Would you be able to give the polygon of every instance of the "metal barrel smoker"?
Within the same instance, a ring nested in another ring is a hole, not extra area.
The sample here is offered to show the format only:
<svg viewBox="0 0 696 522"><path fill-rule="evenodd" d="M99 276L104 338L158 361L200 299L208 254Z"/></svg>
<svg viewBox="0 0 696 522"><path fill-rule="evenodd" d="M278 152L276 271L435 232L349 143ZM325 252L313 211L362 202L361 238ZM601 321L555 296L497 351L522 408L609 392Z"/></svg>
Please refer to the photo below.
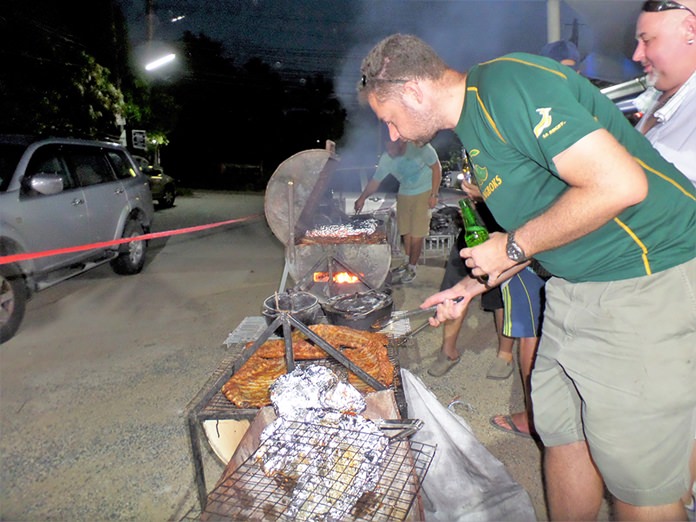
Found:
<svg viewBox="0 0 696 522"><path fill-rule="evenodd" d="M330 142L326 149L313 149L300 152L282 162L271 177L266 188L264 208L267 221L274 234L285 246L285 268L279 288L281 292L285 290L288 274L294 280L296 290L312 292L322 303L336 295L382 288L388 278L391 261L391 247L387 239L387 229L390 215L377 213L355 216L349 215L341 208L332 188L332 181L339 161ZM377 224L374 231L351 234L369 220L375 220ZM323 229L329 231L328 235L311 237L310 232Z"/></svg>

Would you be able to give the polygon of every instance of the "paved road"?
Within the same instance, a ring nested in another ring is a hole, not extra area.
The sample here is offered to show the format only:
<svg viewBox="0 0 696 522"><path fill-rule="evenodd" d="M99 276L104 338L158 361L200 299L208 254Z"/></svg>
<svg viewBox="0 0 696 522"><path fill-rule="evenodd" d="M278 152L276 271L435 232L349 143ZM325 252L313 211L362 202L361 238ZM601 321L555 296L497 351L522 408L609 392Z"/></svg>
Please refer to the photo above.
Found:
<svg viewBox="0 0 696 522"><path fill-rule="evenodd" d="M182 412L225 356L224 339L246 316L258 314L262 301L277 288L283 269L283 247L262 220L153 241L148 262L142 274L129 277L117 276L105 265L38 294L29 304L25 320L17 336L0 347L0 520L99 520L110 519L163 520L181 517L194 502L193 474ZM193 196L179 198L174 208L156 212L155 232L263 213L263 196L197 192Z"/></svg>

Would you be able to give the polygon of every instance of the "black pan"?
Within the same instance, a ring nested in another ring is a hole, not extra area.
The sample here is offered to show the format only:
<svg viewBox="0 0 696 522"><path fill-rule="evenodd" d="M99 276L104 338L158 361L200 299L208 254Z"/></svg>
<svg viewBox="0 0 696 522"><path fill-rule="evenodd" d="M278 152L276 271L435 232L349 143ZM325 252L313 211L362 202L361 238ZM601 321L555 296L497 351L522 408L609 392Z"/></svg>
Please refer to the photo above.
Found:
<svg viewBox="0 0 696 522"><path fill-rule="evenodd" d="M379 322L388 320L393 310L393 300L391 295L381 291L372 290L368 291L335 296L322 305L324 313L329 323L334 325L343 326L365 331L374 331L372 325Z"/></svg>

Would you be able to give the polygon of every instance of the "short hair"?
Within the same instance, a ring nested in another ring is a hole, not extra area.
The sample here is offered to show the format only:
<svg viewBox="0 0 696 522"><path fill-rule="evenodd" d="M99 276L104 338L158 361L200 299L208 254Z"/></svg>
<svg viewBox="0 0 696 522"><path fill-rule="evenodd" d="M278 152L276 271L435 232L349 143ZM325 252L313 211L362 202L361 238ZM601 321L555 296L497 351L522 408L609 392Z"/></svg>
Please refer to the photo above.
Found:
<svg viewBox="0 0 696 522"><path fill-rule="evenodd" d="M580 61L580 54L578 48L573 42L566 40L560 40L546 44L539 53L542 55L553 59L559 62L563 60L573 60L577 65Z"/></svg>
<svg viewBox="0 0 696 522"><path fill-rule="evenodd" d="M394 96L399 84L416 79L438 79L443 75L447 68L445 63L431 47L418 37L412 35L394 34L380 41L368 54L363 60L361 66L361 78L358 85L358 90L360 101L365 103L369 94L374 94L380 101Z"/></svg>

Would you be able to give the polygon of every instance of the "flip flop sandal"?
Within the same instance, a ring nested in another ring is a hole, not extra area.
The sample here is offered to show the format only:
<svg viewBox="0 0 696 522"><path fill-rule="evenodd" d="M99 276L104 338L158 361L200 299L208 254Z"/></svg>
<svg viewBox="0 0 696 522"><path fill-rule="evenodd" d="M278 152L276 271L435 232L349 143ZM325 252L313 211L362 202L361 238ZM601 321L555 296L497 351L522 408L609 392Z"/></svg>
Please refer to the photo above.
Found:
<svg viewBox="0 0 696 522"><path fill-rule="evenodd" d="M520 430L513 421L511 415L496 415L490 418L490 424L495 428L506 433L512 434L520 437L532 439L531 435ZM495 419L502 419L509 427L509 428L497 423Z"/></svg>

